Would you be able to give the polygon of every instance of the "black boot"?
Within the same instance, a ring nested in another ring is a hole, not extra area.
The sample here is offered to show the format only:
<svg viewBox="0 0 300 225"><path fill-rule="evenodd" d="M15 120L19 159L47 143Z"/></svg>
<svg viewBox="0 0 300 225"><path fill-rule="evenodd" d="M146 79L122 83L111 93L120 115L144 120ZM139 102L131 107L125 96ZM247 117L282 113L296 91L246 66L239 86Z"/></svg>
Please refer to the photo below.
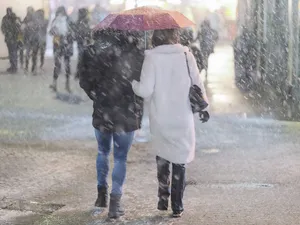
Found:
<svg viewBox="0 0 300 225"><path fill-rule="evenodd" d="M160 198L158 202L158 204L157 209L161 211L167 211L168 209L168 198Z"/></svg>
<svg viewBox="0 0 300 225"><path fill-rule="evenodd" d="M173 217L175 217L177 218L182 216L184 210L183 203L183 196L185 188L185 165L183 164L172 164L173 167L172 172L172 178L171 197L171 202L173 213Z"/></svg>
<svg viewBox="0 0 300 225"><path fill-rule="evenodd" d="M121 207L120 200L121 202L121 196L123 195L117 195L111 194L110 197L110 201L108 217L112 219L117 219L125 214L124 210Z"/></svg>
<svg viewBox="0 0 300 225"><path fill-rule="evenodd" d="M52 84L50 86L51 89L56 92L57 90L57 81L58 80L54 79Z"/></svg>
<svg viewBox="0 0 300 225"><path fill-rule="evenodd" d="M17 69L12 67L11 67L7 69L7 72L13 74L17 73Z"/></svg>
<svg viewBox="0 0 300 225"><path fill-rule="evenodd" d="M71 93L70 82L69 78L67 78L66 83L66 84L65 88L68 93Z"/></svg>
<svg viewBox="0 0 300 225"><path fill-rule="evenodd" d="M105 187L98 187L98 197L95 203L95 207L97 207L106 208L108 204L108 199L107 188Z"/></svg>
<svg viewBox="0 0 300 225"><path fill-rule="evenodd" d="M170 187L169 189L170 183L170 177L169 179L170 173L170 162L158 156L156 157L157 165L157 176L159 184L158 193L159 200L158 202L157 209L163 211L169 210L168 209L168 201L170 194Z"/></svg>

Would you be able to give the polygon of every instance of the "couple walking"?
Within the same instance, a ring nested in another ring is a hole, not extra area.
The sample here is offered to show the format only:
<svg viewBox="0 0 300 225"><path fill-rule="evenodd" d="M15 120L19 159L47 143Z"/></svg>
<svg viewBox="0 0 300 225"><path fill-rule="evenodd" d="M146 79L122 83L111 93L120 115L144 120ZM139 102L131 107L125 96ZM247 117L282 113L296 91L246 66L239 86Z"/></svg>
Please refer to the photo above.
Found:
<svg viewBox="0 0 300 225"><path fill-rule="evenodd" d="M143 51L138 48L140 38L137 34L112 31L106 30L95 33L95 42L86 49L83 56L83 66L80 72L80 85L92 100L94 109L93 116L93 124L98 145L97 167L98 195L95 205L96 207L108 207L108 185L107 181L109 166L109 155L113 144L114 165L112 175L112 187L110 197L108 217L117 218L125 214L120 205L126 173L126 167L127 155L133 142L134 132L140 128L143 111L143 99L146 99L150 109L151 149L156 152L158 187L158 210L168 210L169 197L171 196L171 206L174 217L180 217L184 211L183 202L183 197L185 186L185 165L194 159L195 151L195 133L194 118L189 99L189 90L192 82L201 88L206 99L205 89L201 80L195 59L189 49L179 44L180 32L176 28L168 30L156 30L153 35L152 42L154 48L146 51L144 56ZM172 175L170 179L170 163L172 167ZM189 68L191 78L189 77L188 68Z"/></svg>

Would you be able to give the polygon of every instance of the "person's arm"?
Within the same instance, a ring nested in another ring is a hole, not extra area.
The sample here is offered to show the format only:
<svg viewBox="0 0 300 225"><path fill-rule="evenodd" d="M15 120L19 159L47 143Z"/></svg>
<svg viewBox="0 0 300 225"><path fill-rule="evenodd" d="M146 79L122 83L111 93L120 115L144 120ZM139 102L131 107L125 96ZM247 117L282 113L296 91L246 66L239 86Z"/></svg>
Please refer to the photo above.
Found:
<svg viewBox="0 0 300 225"><path fill-rule="evenodd" d="M204 84L200 76L200 74L195 58L191 52L188 52L188 61L190 69L190 73L192 80L193 83L191 84L199 86L202 92L204 100L208 103L209 103L207 96L205 86L204 88Z"/></svg>
<svg viewBox="0 0 300 225"><path fill-rule="evenodd" d="M77 28L77 24L73 22L69 17L68 19L69 33L73 40L76 40L76 34Z"/></svg>
<svg viewBox="0 0 300 225"><path fill-rule="evenodd" d="M1 30L4 35L5 35L6 31L5 17L4 19L3 17L1 24Z"/></svg>
<svg viewBox="0 0 300 225"><path fill-rule="evenodd" d="M132 87L135 94L143 98L147 98L151 96L154 90L155 82L155 69L150 55L146 55L143 65L140 80L140 82L139 82L135 80L132 83Z"/></svg>
<svg viewBox="0 0 300 225"><path fill-rule="evenodd" d="M83 55L82 61L82 65L79 69L78 74L79 72L79 82L80 86L85 92L91 100L95 100L94 86L95 82L93 71L91 71L91 65L90 65L93 60L93 56L90 55L92 51L89 51L89 49L85 49Z"/></svg>
<svg viewBox="0 0 300 225"><path fill-rule="evenodd" d="M199 41L200 41L200 30L198 30L196 38L195 37L194 42Z"/></svg>
<svg viewBox="0 0 300 225"><path fill-rule="evenodd" d="M18 33L18 35L21 31L21 23L19 22L21 22L20 18L19 18L15 16L15 23L16 29Z"/></svg>
<svg viewBox="0 0 300 225"><path fill-rule="evenodd" d="M53 21L51 23L49 33L50 35L54 36L56 31L55 32L56 20L57 17L55 17Z"/></svg>
<svg viewBox="0 0 300 225"><path fill-rule="evenodd" d="M25 16L24 21L23 19L23 24L27 24L28 22L28 16L29 15Z"/></svg>
<svg viewBox="0 0 300 225"><path fill-rule="evenodd" d="M46 32L49 24L49 20L45 19L44 22L43 30L44 29Z"/></svg>

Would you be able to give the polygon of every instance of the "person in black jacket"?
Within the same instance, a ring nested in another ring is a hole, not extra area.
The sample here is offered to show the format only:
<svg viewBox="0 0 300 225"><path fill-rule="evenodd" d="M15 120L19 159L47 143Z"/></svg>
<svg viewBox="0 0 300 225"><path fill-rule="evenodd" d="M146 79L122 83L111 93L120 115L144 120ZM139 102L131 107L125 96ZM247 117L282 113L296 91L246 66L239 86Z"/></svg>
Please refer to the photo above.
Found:
<svg viewBox="0 0 300 225"><path fill-rule="evenodd" d="M91 32L90 26L90 22L88 14L88 10L85 8L80 8L78 14L78 19L76 25L76 31L75 35L77 43L78 49L78 56L77 69L76 78L79 78L79 70L82 65L82 59L84 47L87 43L87 42L90 37L90 30Z"/></svg>
<svg viewBox="0 0 300 225"><path fill-rule="evenodd" d="M20 31L20 25L18 22L17 17L14 12L13 14L12 8L7 8L7 14L3 17L1 26L1 30L5 37L5 41L7 45L9 56L10 64L10 66L7 70L7 72L12 73L16 73L18 68L18 35Z"/></svg>
<svg viewBox="0 0 300 225"><path fill-rule="evenodd" d="M32 15L32 19L30 27L31 27L32 33L26 38L28 38L27 43L28 47L27 48L26 66L25 70L28 70L29 60L29 56L28 54L32 53L32 68L31 70L34 75L36 74L37 64L37 58L39 50L41 53L41 65L43 65L44 61L44 57L46 45L46 35L48 22L44 19L44 15L43 10L38 10Z"/></svg>
<svg viewBox="0 0 300 225"><path fill-rule="evenodd" d="M131 146L134 136L134 132L140 128L143 108L143 101L132 92L131 81L135 79L139 80L143 61L143 52L137 48L138 40L136 36L112 33L105 31L95 37L95 41L93 45L88 46L83 53L83 65L79 73L80 77L80 85L93 102L93 126L95 130L95 134L98 144L97 170L98 186L98 197L94 206L101 207L107 207L107 199L108 187L107 180L109 164L109 154L111 150L111 142L113 139L114 151L114 166L112 176L112 188L110 196L109 212L108 216L111 218L117 218L123 215L124 211L120 207L120 201L122 194L122 189L126 174L126 168L127 154Z"/></svg>
<svg viewBox="0 0 300 225"><path fill-rule="evenodd" d="M219 38L218 36L218 32L212 28L210 23L209 20L204 20L202 24L201 23L201 28L198 33L197 38L200 42L200 47L202 55L204 69L206 72L206 79L208 75L208 63L209 57L213 52L214 54L214 48Z"/></svg>

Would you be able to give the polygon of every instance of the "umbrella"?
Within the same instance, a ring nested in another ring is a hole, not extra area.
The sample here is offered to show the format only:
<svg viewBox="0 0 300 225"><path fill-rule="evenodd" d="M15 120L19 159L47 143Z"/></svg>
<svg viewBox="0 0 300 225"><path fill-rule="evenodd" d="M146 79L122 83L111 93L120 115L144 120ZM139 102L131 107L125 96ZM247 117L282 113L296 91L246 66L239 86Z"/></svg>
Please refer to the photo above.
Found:
<svg viewBox="0 0 300 225"><path fill-rule="evenodd" d="M114 13L110 14L101 22L93 29L95 30L110 29L126 31L144 31L153 30L172 29L188 27L195 25L195 24L182 14L177 11L173 11L165 10L149 7L139 7L134 9L125 11L118 13Z"/></svg>

